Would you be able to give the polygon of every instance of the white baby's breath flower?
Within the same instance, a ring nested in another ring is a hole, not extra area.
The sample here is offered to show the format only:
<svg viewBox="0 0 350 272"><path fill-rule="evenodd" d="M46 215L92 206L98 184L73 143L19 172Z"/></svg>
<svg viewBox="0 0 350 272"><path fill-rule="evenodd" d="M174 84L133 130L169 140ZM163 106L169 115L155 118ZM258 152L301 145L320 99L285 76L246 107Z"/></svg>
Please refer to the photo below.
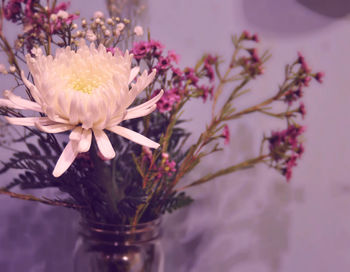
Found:
<svg viewBox="0 0 350 272"><path fill-rule="evenodd" d="M93 16L95 18L103 18L104 17L104 13L101 11L96 11Z"/></svg>
<svg viewBox="0 0 350 272"><path fill-rule="evenodd" d="M107 19L107 24L112 25L113 25L114 21L113 23L113 20L110 18Z"/></svg>
<svg viewBox="0 0 350 272"><path fill-rule="evenodd" d="M7 74L8 72L4 64L0 64L0 73L3 74Z"/></svg>
<svg viewBox="0 0 350 272"><path fill-rule="evenodd" d="M92 30L88 29L90 30L87 30L86 35L86 39L91 42L94 42L97 38L95 34L94 34Z"/></svg>
<svg viewBox="0 0 350 272"><path fill-rule="evenodd" d="M50 19L52 22L53 22L57 21L58 18L57 14L51 14Z"/></svg>
<svg viewBox="0 0 350 272"><path fill-rule="evenodd" d="M116 29L119 30L120 33L125 27L125 24L123 23L119 23L116 25Z"/></svg>
<svg viewBox="0 0 350 272"><path fill-rule="evenodd" d="M136 35L137 36L142 36L144 33L143 28L140 26L135 26L134 31L134 32Z"/></svg>
<svg viewBox="0 0 350 272"><path fill-rule="evenodd" d="M161 98L163 91L143 104L129 108L138 94L142 92L153 80L156 73L154 69L149 75L146 70L132 83L139 72L139 67L131 68L132 55L127 51L123 54L117 50L113 56L102 44L96 49L93 43L88 47L82 39L76 52L67 47L58 49L55 56L39 55L33 58L28 54L26 58L27 64L34 79L34 85L29 81L22 71L22 79L35 101L27 100L17 96L8 90L4 92L5 99L0 99L0 105L20 109L37 111L46 116L34 117L5 117L10 124L28 126L34 126L47 133L57 133L71 130L69 141L59 158L53 172L54 177L58 177L64 173L73 162L78 154L82 152L87 152L90 148L93 136L95 137L98 149L104 158L111 159L116 155L105 131L105 129L147 147L158 148L159 144L138 133L119 125L122 121L147 115L156 109L156 102Z"/></svg>
<svg viewBox="0 0 350 272"><path fill-rule="evenodd" d="M13 65L11 65L9 69L9 70L11 73L15 73L16 69L17 68Z"/></svg>
<svg viewBox="0 0 350 272"><path fill-rule="evenodd" d="M69 15L66 11L62 10L59 10L58 14L57 12L57 17L58 17L65 20L66 19L70 16Z"/></svg>
<svg viewBox="0 0 350 272"><path fill-rule="evenodd" d="M39 56L43 54L42 50L39 46L38 48L34 47L31 49L31 53L36 56Z"/></svg>

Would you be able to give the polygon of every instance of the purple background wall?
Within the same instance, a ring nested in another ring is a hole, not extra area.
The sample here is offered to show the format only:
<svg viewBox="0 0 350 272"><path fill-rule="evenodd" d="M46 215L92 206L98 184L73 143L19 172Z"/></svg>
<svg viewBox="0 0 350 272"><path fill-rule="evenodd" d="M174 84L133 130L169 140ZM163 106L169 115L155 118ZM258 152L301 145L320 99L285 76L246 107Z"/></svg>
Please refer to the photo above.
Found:
<svg viewBox="0 0 350 272"><path fill-rule="evenodd" d="M311 66L326 73L324 85L312 84L305 97L308 114L305 120L307 128L305 137L306 153L295 172L291 183L287 184L281 176L263 166L228 176L210 184L191 190L197 201L190 207L165 218L164 244L167 256L166 271L186 272L209 271L259 272L330 271L350 271L349 253L350 249L350 183L348 171L350 151L349 136L350 93L348 69L350 61L350 24L349 20L350 4L345 0L268 0L176 0L149 0L145 26L150 26L152 36L180 54L182 66L191 65L205 52L213 52L228 57L231 50L230 35L246 29L259 33L262 41L259 48L270 50L274 57L267 64L265 76L255 82L256 94L247 97L242 103L250 103L273 92L283 78L283 68L286 63L295 59L297 50L303 52ZM0 195L0 270L7 272L71 271L77 217L74 212L10 199ZM283 125L265 118L255 116L230 124L232 140L228 149L222 156L206 160L203 165L185 179L189 180L215 168L257 153L262 133ZM191 104L187 112L187 117L193 118L194 135L204 128L206 117L201 109L202 104ZM72 10L79 10L84 2L82 17L91 15L95 10L104 10L104 1L87 2L72 0ZM3 90L8 83L2 79Z"/></svg>

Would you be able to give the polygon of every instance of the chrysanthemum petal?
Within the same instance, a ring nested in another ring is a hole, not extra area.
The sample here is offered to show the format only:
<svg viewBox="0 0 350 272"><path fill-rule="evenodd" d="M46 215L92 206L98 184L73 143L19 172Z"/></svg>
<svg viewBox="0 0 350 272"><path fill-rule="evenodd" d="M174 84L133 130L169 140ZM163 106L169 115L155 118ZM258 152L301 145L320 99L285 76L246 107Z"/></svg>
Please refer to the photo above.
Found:
<svg viewBox="0 0 350 272"><path fill-rule="evenodd" d="M159 144L144 136L134 131L121 126L113 126L115 127L106 128L109 130L119 135L137 143L141 145L146 146L152 148L157 148L160 146Z"/></svg>
<svg viewBox="0 0 350 272"><path fill-rule="evenodd" d="M21 77L24 83L30 91L32 95L36 102L42 103L41 102L41 96L39 91L36 86L29 81L26 77L23 71L21 71Z"/></svg>
<svg viewBox="0 0 350 272"><path fill-rule="evenodd" d="M132 84L132 87L130 91L129 92L129 99L127 102L126 107L130 106L133 101L135 100L136 96L140 94L153 80L156 74L156 70L154 68L153 71L149 74L147 74L147 71L144 71L141 76L139 76L135 84Z"/></svg>
<svg viewBox="0 0 350 272"><path fill-rule="evenodd" d="M74 125L62 124L45 125L41 125L40 123L36 122L35 125L38 129L44 132L49 133L58 133L70 130L74 128L75 127Z"/></svg>
<svg viewBox="0 0 350 272"><path fill-rule="evenodd" d="M81 138L78 145L78 151L82 153L85 152L89 151L91 145L92 135L91 129L84 129L82 133Z"/></svg>
<svg viewBox="0 0 350 272"><path fill-rule="evenodd" d="M12 93L11 91L7 90L5 91L4 92L4 96L7 98L16 105L20 106L18 107L23 107L23 109L33 110L39 112L43 112L41 106L37 103L29 100L23 99L23 98Z"/></svg>
<svg viewBox="0 0 350 272"><path fill-rule="evenodd" d="M153 112L157 107L155 104L147 108L131 111L126 113L124 120L127 120L142 117L147 115Z"/></svg>
<svg viewBox="0 0 350 272"><path fill-rule="evenodd" d="M10 101L11 100L5 99L0 99L0 106L2 107L6 107L16 109L25 109L24 107L20 106L17 105Z"/></svg>
<svg viewBox="0 0 350 272"><path fill-rule="evenodd" d="M132 82L139 72L140 68L139 66L135 66L137 67L132 68L130 74L129 81L128 83L130 84Z"/></svg>
<svg viewBox="0 0 350 272"><path fill-rule="evenodd" d="M78 96L80 95L78 93L74 93L72 96L70 107L70 111L69 118L70 123L74 124L78 123L80 115L79 116L81 105L81 101Z"/></svg>
<svg viewBox="0 0 350 272"><path fill-rule="evenodd" d="M35 123L38 123L42 125L48 125L57 124L54 122L46 117L11 117L5 116L5 118L9 123L14 125L31 126L35 126Z"/></svg>
<svg viewBox="0 0 350 272"><path fill-rule="evenodd" d="M115 157L115 153L114 149L109 140L107 135L106 134L103 130L93 129L94 134L97 144L99 150L103 156L104 157L107 159L111 159Z"/></svg>
<svg viewBox="0 0 350 272"><path fill-rule="evenodd" d="M139 105L135 107L131 108L129 108L126 112L127 115L135 111L148 108L152 106L156 103L158 102L158 101L162 96L164 92L163 90L159 90L161 91L154 97L146 102ZM125 119L127 119L126 117Z"/></svg>
<svg viewBox="0 0 350 272"><path fill-rule="evenodd" d="M70 133L69 138L72 142L73 141L79 142L81 140L83 129L79 126L78 126Z"/></svg>
<svg viewBox="0 0 350 272"><path fill-rule="evenodd" d="M73 162L78 154L78 150L77 149L78 143L70 140L64 149L59 159L56 164L56 165L53 171L53 176L58 177L62 175L70 166Z"/></svg>

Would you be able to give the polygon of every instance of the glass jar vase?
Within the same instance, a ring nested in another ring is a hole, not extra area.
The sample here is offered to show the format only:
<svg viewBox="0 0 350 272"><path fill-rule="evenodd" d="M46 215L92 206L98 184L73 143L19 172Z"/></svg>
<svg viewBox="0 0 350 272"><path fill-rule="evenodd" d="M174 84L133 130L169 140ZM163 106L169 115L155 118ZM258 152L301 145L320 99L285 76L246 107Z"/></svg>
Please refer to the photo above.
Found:
<svg viewBox="0 0 350 272"><path fill-rule="evenodd" d="M85 221L81 221L80 244L77 249L75 258L74 267L75 272L164 272L164 255L160 241L161 232L160 227L161 220L157 219L146 223L137 224L136 226L130 225L124 225L102 224L97 222Z"/></svg>

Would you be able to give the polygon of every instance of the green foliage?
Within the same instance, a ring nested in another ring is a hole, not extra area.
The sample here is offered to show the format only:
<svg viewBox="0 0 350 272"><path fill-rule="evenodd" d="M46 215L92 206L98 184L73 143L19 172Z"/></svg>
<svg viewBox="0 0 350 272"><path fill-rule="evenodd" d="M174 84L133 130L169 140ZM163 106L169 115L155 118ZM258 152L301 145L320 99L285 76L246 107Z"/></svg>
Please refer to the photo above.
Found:
<svg viewBox="0 0 350 272"><path fill-rule="evenodd" d="M182 192L178 193L173 193L167 200L164 206L162 211L163 213L167 212L171 213L176 210L184 207L189 205L190 204L194 201L191 197L185 194L185 192Z"/></svg>

